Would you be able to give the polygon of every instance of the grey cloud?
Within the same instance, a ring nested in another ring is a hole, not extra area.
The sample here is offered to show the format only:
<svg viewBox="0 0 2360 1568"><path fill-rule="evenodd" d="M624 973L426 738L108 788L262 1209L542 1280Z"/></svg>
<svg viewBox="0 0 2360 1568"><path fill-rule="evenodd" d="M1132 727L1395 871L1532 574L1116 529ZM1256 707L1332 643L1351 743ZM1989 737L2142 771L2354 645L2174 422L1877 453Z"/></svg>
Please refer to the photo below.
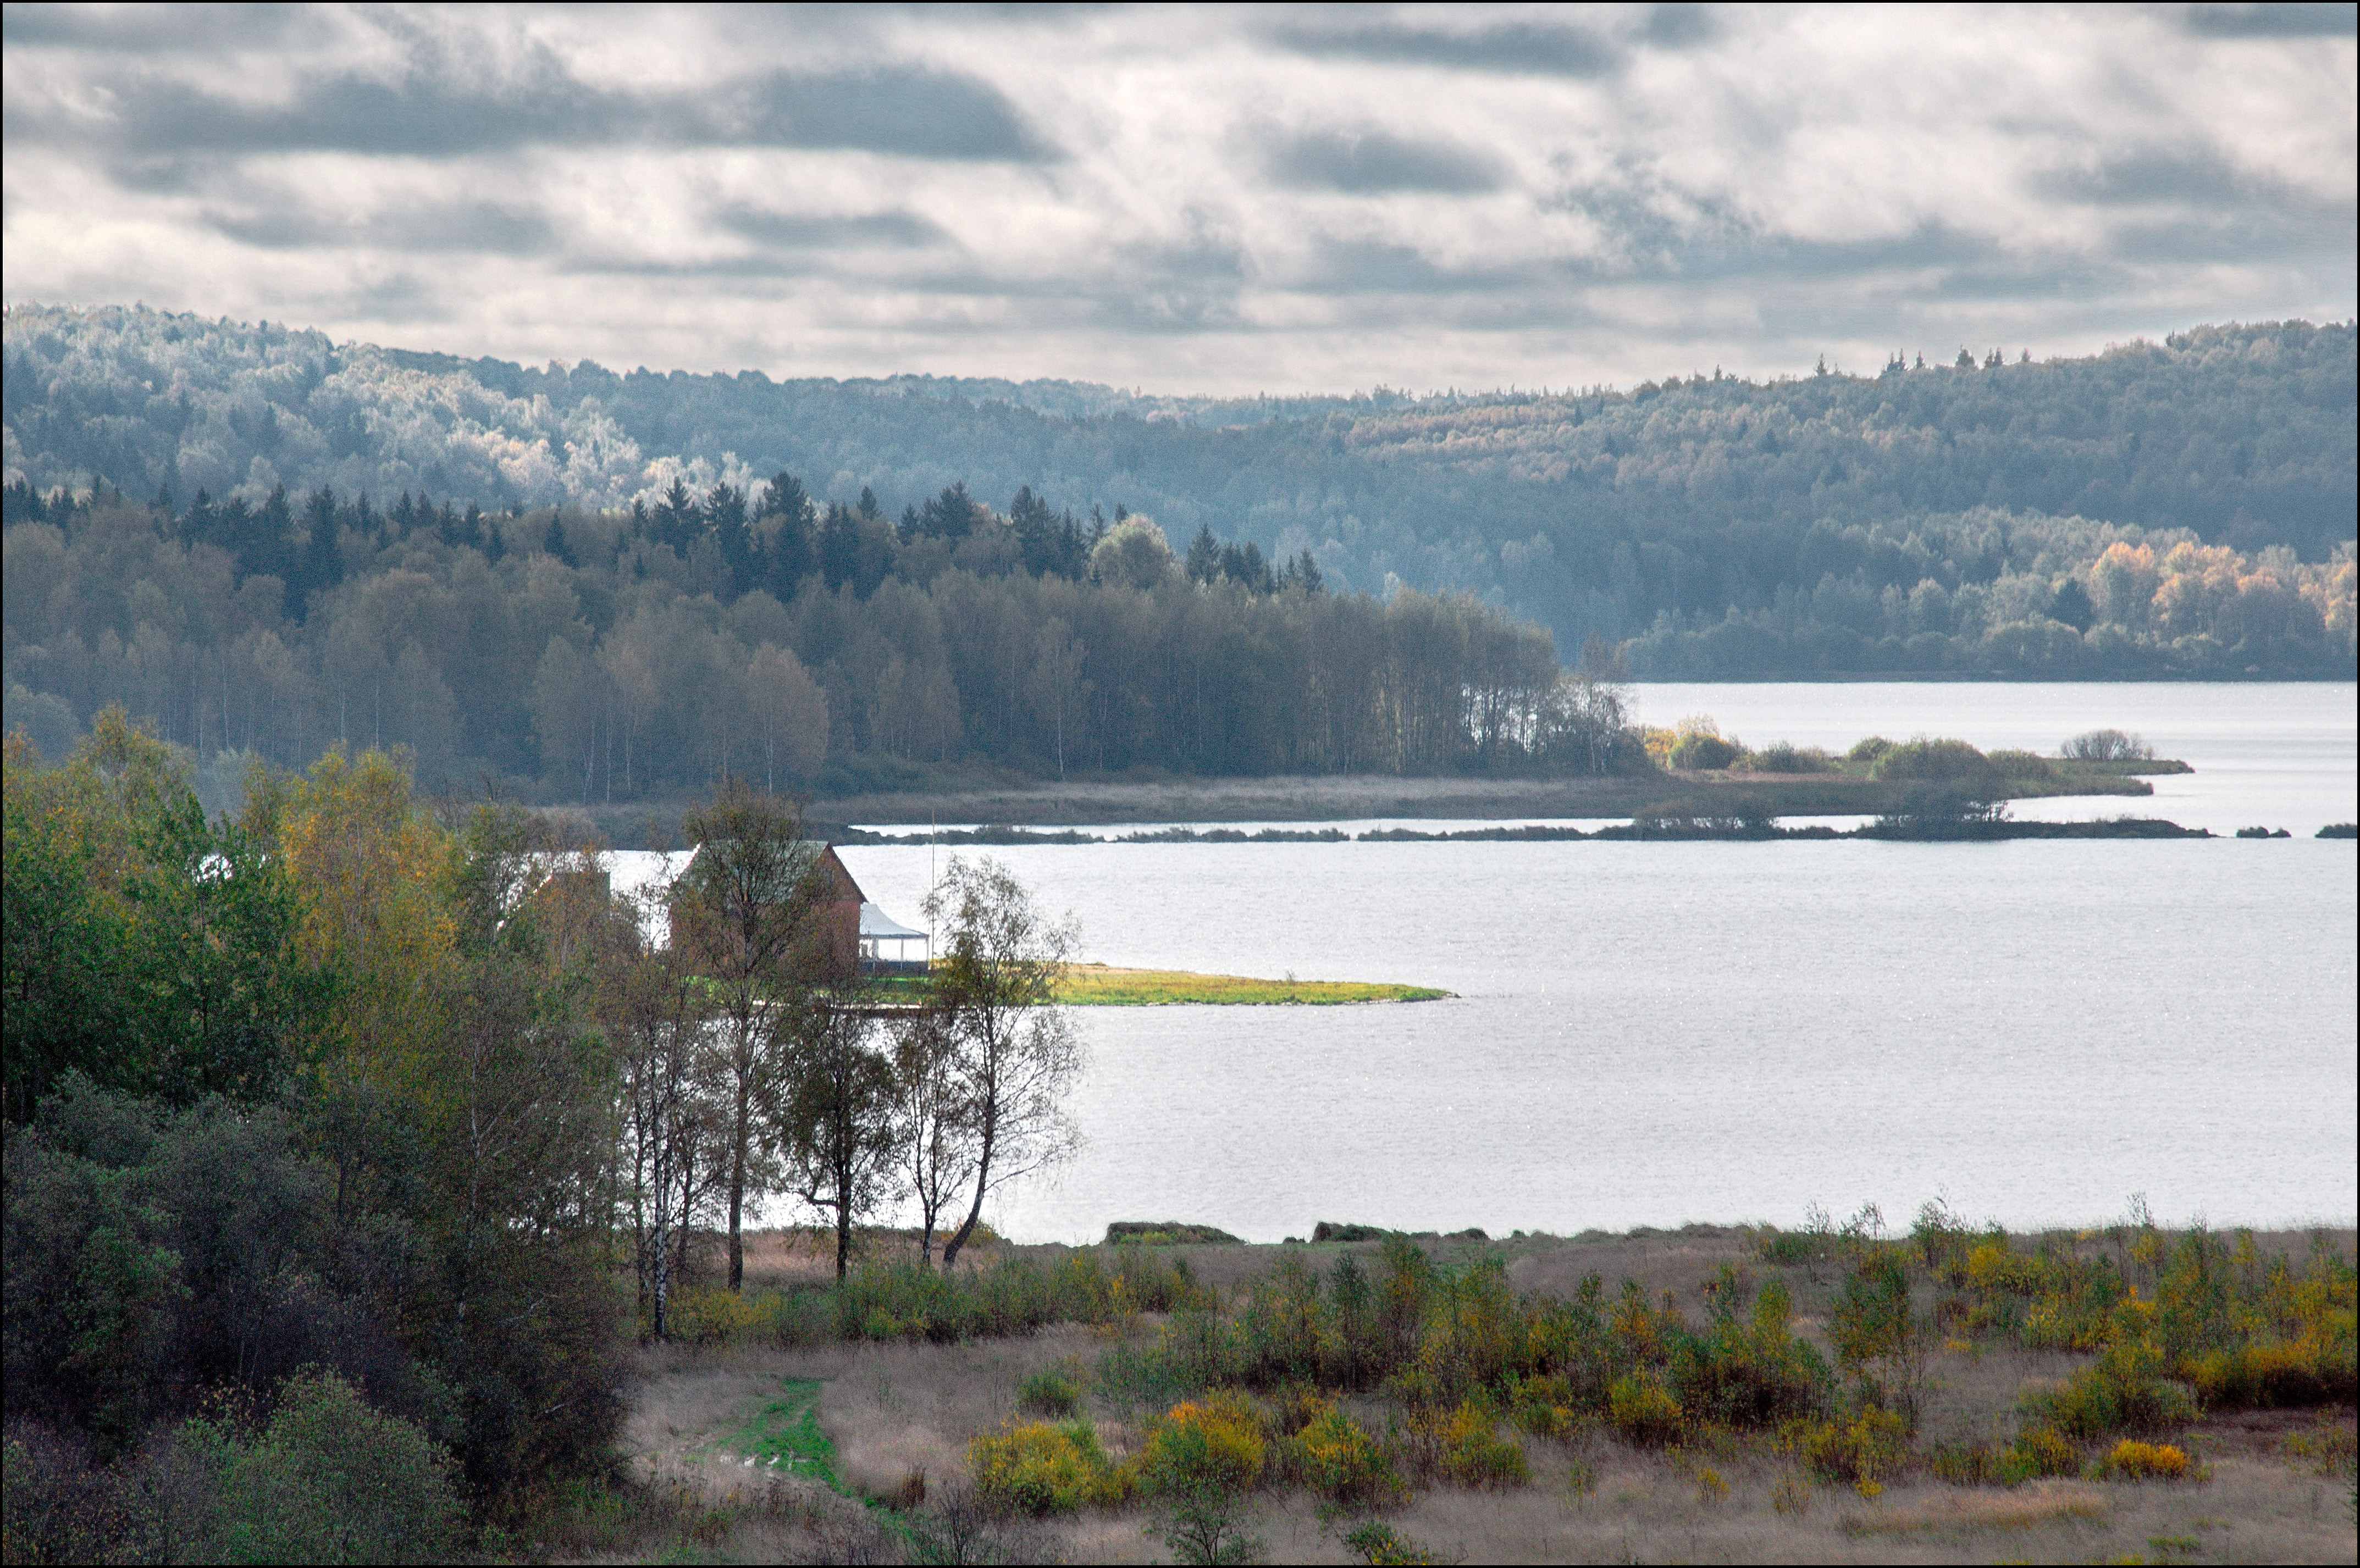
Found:
<svg viewBox="0 0 2360 1568"><path fill-rule="evenodd" d="M1447 143L1412 140L1379 131L1315 133L1276 137L1264 155L1272 176L1293 186L1360 193L1414 191L1471 194L1495 191L1504 182L1505 171L1495 159L1474 150Z"/></svg>
<svg viewBox="0 0 2360 1568"><path fill-rule="evenodd" d="M2360 27L2360 7L2351 3L2289 3L2281 4L2203 4L2189 5L2180 15L2181 24L2188 31L2205 36L2234 38L2280 38L2330 36L2352 37Z"/></svg>
<svg viewBox="0 0 2360 1568"><path fill-rule="evenodd" d="M780 213L737 205L716 212L715 221L725 230L767 246L794 250L845 248L913 248L935 244L949 237L943 229L926 218L902 211L854 216L821 216Z"/></svg>
<svg viewBox="0 0 2360 1568"><path fill-rule="evenodd" d="M211 228L244 243L269 249L360 246L401 252L466 252L516 256L542 254L554 247L555 234L545 218L538 212L492 202L429 203L377 213L359 220L344 220L284 205L274 205L252 214L212 213L205 219Z"/></svg>
<svg viewBox="0 0 2360 1568"><path fill-rule="evenodd" d="M452 158L549 143L828 147L950 159L1046 161L1059 155L1030 132L1007 99L989 84L966 77L908 69L838 75L775 74L708 93L632 95L593 90L546 63L527 79L496 91L453 87L437 71L392 83L346 75L315 81L288 106L255 108L165 80L125 83L117 150L133 158L333 150L377 155ZM29 110L9 114L10 135L35 140L83 138L81 125L45 124Z"/></svg>
<svg viewBox="0 0 2360 1568"><path fill-rule="evenodd" d="M1692 47L1710 40L1721 32L1718 21L1709 5L1689 4L1661 5L1653 8L1641 30L1641 36L1655 48L1676 49Z"/></svg>
<svg viewBox="0 0 2360 1568"><path fill-rule="evenodd" d="M17 48L67 48L132 54L169 54L266 45L281 41L305 26L305 13L295 7L282 5L147 5L100 8L74 5L11 3L0 14L0 41Z"/></svg>
<svg viewBox="0 0 2360 1568"><path fill-rule="evenodd" d="M712 121L712 139L763 145L854 148L937 158L1040 161L1054 158L1056 149L1036 139L999 90L973 78L902 71L890 71L855 76L773 76L723 97ZM691 103L691 118L701 112Z"/></svg>
<svg viewBox="0 0 2360 1568"><path fill-rule="evenodd" d="M1292 26L1276 30L1277 40L1303 54L1511 73L1595 78L1618 70L1623 55L1614 44L1581 28L1509 22L1464 32L1383 24L1335 28Z"/></svg>
<svg viewBox="0 0 2360 1568"><path fill-rule="evenodd" d="M2086 169L2057 171L2039 177L2034 183L2041 194L2096 205L2135 205L2242 202L2253 197L2252 182L2208 151L2176 152L2159 148L2144 148Z"/></svg>

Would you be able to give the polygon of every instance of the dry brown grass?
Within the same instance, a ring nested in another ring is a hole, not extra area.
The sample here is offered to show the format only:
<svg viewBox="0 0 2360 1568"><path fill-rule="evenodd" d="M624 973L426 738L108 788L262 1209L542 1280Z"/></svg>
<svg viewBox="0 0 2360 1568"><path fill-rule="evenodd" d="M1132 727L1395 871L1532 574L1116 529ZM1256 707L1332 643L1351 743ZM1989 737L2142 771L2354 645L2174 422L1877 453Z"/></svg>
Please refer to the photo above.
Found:
<svg viewBox="0 0 2360 1568"><path fill-rule="evenodd" d="M1678 1559L1758 1562L2222 1561L2355 1562L2348 1481L2287 1450L2289 1436L2316 1447L2322 1416L2309 1411L2226 1414L2198 1424L2180 1439L2207 1467L2202 1483L2039 1482L2014 1489L1951 1486L1914 1470L1871 1501L1844 1487L1810 1486L1803 1513L1776 1510L1773 1493L1797 1472L1766 1437L1721 1440L1711 1453L1644 1454L1592 1435L1581 1452L1595 1467L1595 1488L1579 1496L1567 1484L1575 1449L1527 1438L1533 1484L1509 1492L1430 1487L1387 1519L1401 1533L1471 1563ZM1025 1377L1065 1361L1090 1365L1109 1342L1100 1332L1069 1325L1026 1338L954 1345L866 1345L803 1350L645 1351L627 1441L646 1475L663 1465L721 1496L745 1479L701 1454L708 1439L788 1377L821 1379L820 1424L837 1446L836 1474L854 1490L888 1497L923 1471L932 1507L964 1478L967 1441L1009 1421ZM1570 1291L1587 1273L1636 1279L1652 1298L1668 1290L1692 1314L1723 1264L1767 1274L1743 1228L1692 1226L1681 1232L1570 1239L1533 1236L1492 1242L1522 1290ZM803 1482L803 1489L684 1549L702 1561L823 1560L898 1549L872 1513ZM1923 1434L1928 1442L1985 1440L2013 1430L2015 1404L2028 1383L2066 1376L2082 1358L1989 1345L1935 1356ZM1032 1548L1067 1561L1144 1562L1169 1558L1147 1508L1099 1509L1042 1526ZM1356 1562L1335 1524L1300 1493L1251 1498L1253 1526L1274 1562ZM781 1284L823 1279L833 1257L799 1232L766 1232L748 1239L748 1275ZM1267 1270L1283 1250L1270 1246L1181 1247L1200 1277L1229 1290ZM1778 1270L1795 1292L1799 1330L1814 1334L1841 1271ZM1423 1246L1448 1262L1470 1257L1486 1244L1428 1239ZM1373 1243L1297 1248L1316 1269L1338 1251L1373 1254ZM1136 1436L1098 1410L1103 1441L1120 1455ZM1710 1465L1729 1489L1716 1497L1698 1482L1698 1466ZM1009 1248L1052 1267L1067 1248ZM2326 1419L2348 1439L2355 1419L2347 1409ZM673 1552L679 1540L650 1541L647 1556ZM2267 1239L2299 1249L2305 1236Z"/></svg>

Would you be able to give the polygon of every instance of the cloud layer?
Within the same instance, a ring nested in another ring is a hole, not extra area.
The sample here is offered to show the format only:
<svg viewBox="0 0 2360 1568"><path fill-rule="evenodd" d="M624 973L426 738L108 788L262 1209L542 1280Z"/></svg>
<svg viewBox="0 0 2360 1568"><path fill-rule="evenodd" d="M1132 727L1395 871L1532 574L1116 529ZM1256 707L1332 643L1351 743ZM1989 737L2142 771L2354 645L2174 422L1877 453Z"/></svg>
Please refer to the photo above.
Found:
<svg viewBox="0 0 2360 1568"><path fill-rule="evenodd" d="M1755 374L2003 344L2060 354L2204 321L2355 313L2355 16L2349 5L1961 11L1840 9L693 10L9 7L5 21L5 292L14 300L148 303L473 354L803 375L923 372L1092 379L1206 393L1616 382L1719 365Z"/></svg>

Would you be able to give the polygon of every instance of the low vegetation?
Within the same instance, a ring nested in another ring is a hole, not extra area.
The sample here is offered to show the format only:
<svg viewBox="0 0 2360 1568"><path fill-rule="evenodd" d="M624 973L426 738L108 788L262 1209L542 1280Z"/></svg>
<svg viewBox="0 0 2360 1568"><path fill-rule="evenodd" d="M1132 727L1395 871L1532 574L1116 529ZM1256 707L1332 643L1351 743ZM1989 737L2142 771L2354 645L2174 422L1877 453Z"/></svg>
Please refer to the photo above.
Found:
<svg viewBox="0 0 2360 1568"><path fill-rule="evenodd" d="M1888 1234L1874 1211L1794 1230L1702 1226L1623 1237L1380 1238L1281 1247L1011 1248L949 1289L951 1299L1028 1298L1031 1331L1002 1338L971 1305L961 1334L917 1308L914 1271L880 1256L837 1286L784 1276L762 1288L843 1303L788 1329L759 1324L658 1374L648 1393L729 1367L822 1379L817 1425L836 1440L834 1483L867 1499L879 1552L930 1561L973 1510L1033 1559L1434 1561L1614 1554L1879 1559L1899 1540L1935 1560L2149 1554L2152 1538L2193 1539L2244 1556L2349 1561L2355 1383L2353 1234L2169 1231L2135 1217L2098 1230L2018 1235L1969 1227L1930 1204L1906 1234ZM736 1549L815 1550L825 1532L740 1504ZM652 1530L619 1551L660 1555L682 1536Z"/></svg>

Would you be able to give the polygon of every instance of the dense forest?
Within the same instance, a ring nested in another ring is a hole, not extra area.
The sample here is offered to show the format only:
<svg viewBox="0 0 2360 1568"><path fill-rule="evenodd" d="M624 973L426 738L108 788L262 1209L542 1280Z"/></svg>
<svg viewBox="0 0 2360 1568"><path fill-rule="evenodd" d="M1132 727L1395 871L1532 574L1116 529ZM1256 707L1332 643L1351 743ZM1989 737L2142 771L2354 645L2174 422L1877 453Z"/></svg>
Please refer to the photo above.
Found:
<svg viewBox="0 0 2360 1568"><path fill-rule="evenodd" d="M471 783L486 773L530 797L600 803L675 794L732 776L836 794L909 782L945 764L988 765L1032 777L1158 769L1215 774L1590 770L1612 765L1623 717L1610 687L1563 675L1546 636L1466 596L1335 594L1308 552L1274 566L1254 547L1200 533L1183 555L1142 516L1080 520L1021 493L1004 517L953 486L890 523L870 495L822 509L784 473L747 494L724 483L699 495L678 482L653 506L598 514L545 508L520 514L313 492L296 505L276 488L259 507L203 497L178 514L103 495L88 504L49 504L6 533L9 715L53 757L71 744L84 715L118 702L204 760L204 798L225 804L249 758L299 767L334 740L407 749L423 779Z"/></svg>
<svg viewBox="0 0 2360 1568"><path fill-rule="evenodd" d="M2211 326L2074 360L1977 354L1761 382L1700 373L1615 391L1238 399L1156 397L1075 383L901 377L845 382L508 364L330 342L322 333L134 310L16 306L6 316L5 406L12 519L58 488L263 506L277 488L298 499L323 487L384 508L406 493L508 514L557 506L587 515L655 505L676 481L702 497L720 483L750 495L767 475L789 470L824 504L869 493L890 518L959 483L998 506L1026 492L1084 515L1120 505L1155 516L1176 544L1207 528L1278 561L1312 552L1334 590L1469 593L1552 632L1559 648L1630 641L1636 673L1739 676L1860 670L2348 675L2353 662L2350 579L2337 576L2355 516L2355 333L2351 323ZM2056 599L2068 575L2089 595L2097 558L2116 542L2166 560L2178 546L2233 552L2158 571L2203 585L2161 609Z"/></svg>

